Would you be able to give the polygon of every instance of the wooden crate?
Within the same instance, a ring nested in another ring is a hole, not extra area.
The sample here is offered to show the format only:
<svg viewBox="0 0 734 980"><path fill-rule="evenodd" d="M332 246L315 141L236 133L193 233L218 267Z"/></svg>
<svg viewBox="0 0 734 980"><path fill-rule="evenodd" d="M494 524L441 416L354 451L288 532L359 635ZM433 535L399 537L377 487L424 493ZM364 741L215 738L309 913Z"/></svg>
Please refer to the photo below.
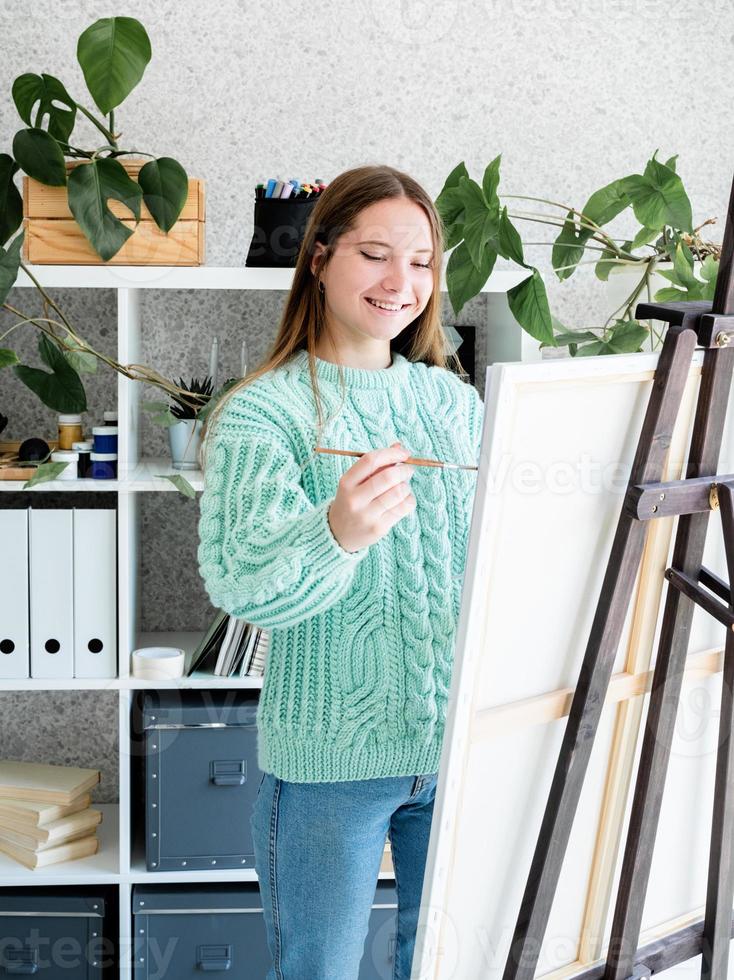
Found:
<svg viewBox="0 0 734 980"><path fill-rule="evenodd" d="M160 230L145 205L141 201L141 218L137 226L129 211L120 202L110 199L107 206L134 233L107 263L95 252L70 212L67 201L67 188L45 185L25 175L23 181L23 201L25 234L23 250L24 260L33 264L136 265L195 266L205 264L205 188L202 180L190 177L188 198L177 222L167 235ZM131 178L135 180L140 169L147 161L143 158L125 158L120 161ZM84 162L75 160L66 162L67 172Z"/></svg>

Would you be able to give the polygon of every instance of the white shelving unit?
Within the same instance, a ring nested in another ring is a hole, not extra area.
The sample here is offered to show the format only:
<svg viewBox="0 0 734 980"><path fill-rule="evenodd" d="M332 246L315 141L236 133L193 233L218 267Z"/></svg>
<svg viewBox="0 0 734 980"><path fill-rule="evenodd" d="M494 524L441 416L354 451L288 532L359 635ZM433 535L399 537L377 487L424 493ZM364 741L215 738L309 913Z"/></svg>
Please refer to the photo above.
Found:
<svg viewBox="0 0 734 980"><path fill-rule="evenodd" d="M131 886L136 883L257 881L254 869L154 873L145 870L144 855L131 852L130 801L130 716L134 690L142 688L261 688L262 678L218 678L203 674L168 682L145 682L129 676L130 652L138 646L170 645L193 649L201 636L197 633L141 633L136 595L139 528L139 492L177 492L170 482L155 475L178 473L165 458L142 458L139 423L140 385L118 375L118 479L112 480L46 481L26 493L93 491L118 494L118 677L107 679L37 679L0 681L0 691L111 690L118 691L119 805L98 805L104 815L98 830L100 849L96 855L33 872L0 854L0 887L24 885L116 884L119 888L119 936L122 979L132 975L132 945ZM141 291L146 289L203 290L288 290L293 270L212 267L38 266L29 269L44 288L115 289L117 301L117 362L139 363L141 346ZM507 307L505 292L524 278L521 272L494 272L482 290L489 295L493 331L507 326L500 347L487 349L488 360L523 360L533 356L532 340L515 325ZM1 491L22 491L24 481L0 481L0 508L2 504ZM202 489L202 473L185 470L184 475L197 491ZM22 271L16 285L33 288L33 281ZM380 872L380 878L391 879L393 874Z"/></svg>

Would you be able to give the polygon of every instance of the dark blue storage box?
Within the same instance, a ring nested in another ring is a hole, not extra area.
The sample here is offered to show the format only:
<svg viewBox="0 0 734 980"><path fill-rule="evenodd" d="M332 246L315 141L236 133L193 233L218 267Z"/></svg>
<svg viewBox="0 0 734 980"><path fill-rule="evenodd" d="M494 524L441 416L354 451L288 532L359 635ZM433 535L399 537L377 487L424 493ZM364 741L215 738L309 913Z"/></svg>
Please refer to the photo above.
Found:
<svg viewBox="0 0 734 980"><path fill-rule="evenodd" d="M154 690L142 692L140 728L143 742L144 780L144 822L146 866L151 871L254 868L254 852L250 824L250 817L262 774L257 765L257 691L207 690Z"/></svg>
<svg viewBox="0 0 734 980"><path fill-rule="evenodd" d="M225 972L233 980L264 980L271 962L258 886L254 882L194 885L134 885L132 893L133 930L135 936L134 957L134 980L195 980L204 971ZM396 894L393 882L378 882L358 980L392 980L395 949L396 925ZM304 894L308 894L308 885L304 882Z"/></svg>
<svg viewBox="0 0 734 980"><path fill-rule="evenodd" d="M104 949L103 926L105 902L102 897L20 895L0 895L0 977L26 975L36 975L48 980L101 980Z"/></svg>
<svg viewBox="0 0 734 980"><path fill-rule="evenodd" d="M248 883L184 886L133 885L132 893L135 980L187 980L201 977L202 972L225 972L233 980L264 980L270 962L265 925L257 884Z"/></svg>

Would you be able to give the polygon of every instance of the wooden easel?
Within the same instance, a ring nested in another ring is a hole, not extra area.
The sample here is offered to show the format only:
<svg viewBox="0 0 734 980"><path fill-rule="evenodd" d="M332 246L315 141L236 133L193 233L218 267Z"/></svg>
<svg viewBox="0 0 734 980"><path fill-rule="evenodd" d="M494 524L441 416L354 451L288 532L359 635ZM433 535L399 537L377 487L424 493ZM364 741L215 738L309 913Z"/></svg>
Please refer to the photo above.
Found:
<svg viewBox="0 0 734 980"><path fill-rule="evenodd" d="M714 303L639 304L635 312L639 319L656 318L669 324L611 553L505 967L503 980L533 980L623 627L651 520L679 516L672 566L664 573L669 585L606 963L575 975L586 980L638 980L702 953L702 980L724 980L727 972L734 892L734 614L734 475L717 476L734 368L734 183L730 199ZM697 603L727 628L705 919L646 947L638 948L642 917L694 610ZM685 481L660 482L696 346L706 350ZM709 516L715 508L721 511L729 584L702 566Z"/></svg>

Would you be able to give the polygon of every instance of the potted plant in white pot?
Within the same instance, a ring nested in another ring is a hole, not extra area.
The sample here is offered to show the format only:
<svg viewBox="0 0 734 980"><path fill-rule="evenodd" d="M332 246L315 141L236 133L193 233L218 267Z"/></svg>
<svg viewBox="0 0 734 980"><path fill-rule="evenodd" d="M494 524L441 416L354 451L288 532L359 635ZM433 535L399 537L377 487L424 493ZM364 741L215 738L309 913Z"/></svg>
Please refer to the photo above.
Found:
<svg viewBox="0 0 734 980"><path fill-rule="evenodd" d="M593 193L582 209L544 198L524 195L502 195L506 201L530 201L551 210L511 210L498 197L500 156L486 167L481 186L470 178L463 162L450 173L436 202L444 224L447 250L452 249L447 266L447 287L454 312L458 314L467 301L479 293L500 255L529 271L530 275L507 292L510 310L520 326L543 346L567 346L571 357L640 351L647 342L654 351L662 339L653 322L638 322L633 315L636 303L645 298L659 301L712 299L721 248L701 238L700 230L716 220L710 218L694 229L690 201L677 171L675 155L663 163L657 160L655 152L642 173L616 179ZM568 330L551 312L541 271L526 262L522 239L512 219L559 228L554 241L531 243L552 246L551 264L560 281L569 279L580 265L594 264L597 277L610 286L612 312L603 325L579 331ZM614 238L604 227L629 209L641 226L631 239Z"/></svg>
<svg viewBox="0 0 734 980"><path fill-rule="evenodd" d="M212 376L208 375L201 379L192 377L188 384L181 377L176 387L186 395L170 394L170 403L155 401L141 401L141 408L151 413L151 421L167 428L173 469L186 470L198 469L198 455L201 438L201 431L205 418L213 406L212 397L215 402L238 380L233 378L227 380L217 392L215 398Z"/></svg>

